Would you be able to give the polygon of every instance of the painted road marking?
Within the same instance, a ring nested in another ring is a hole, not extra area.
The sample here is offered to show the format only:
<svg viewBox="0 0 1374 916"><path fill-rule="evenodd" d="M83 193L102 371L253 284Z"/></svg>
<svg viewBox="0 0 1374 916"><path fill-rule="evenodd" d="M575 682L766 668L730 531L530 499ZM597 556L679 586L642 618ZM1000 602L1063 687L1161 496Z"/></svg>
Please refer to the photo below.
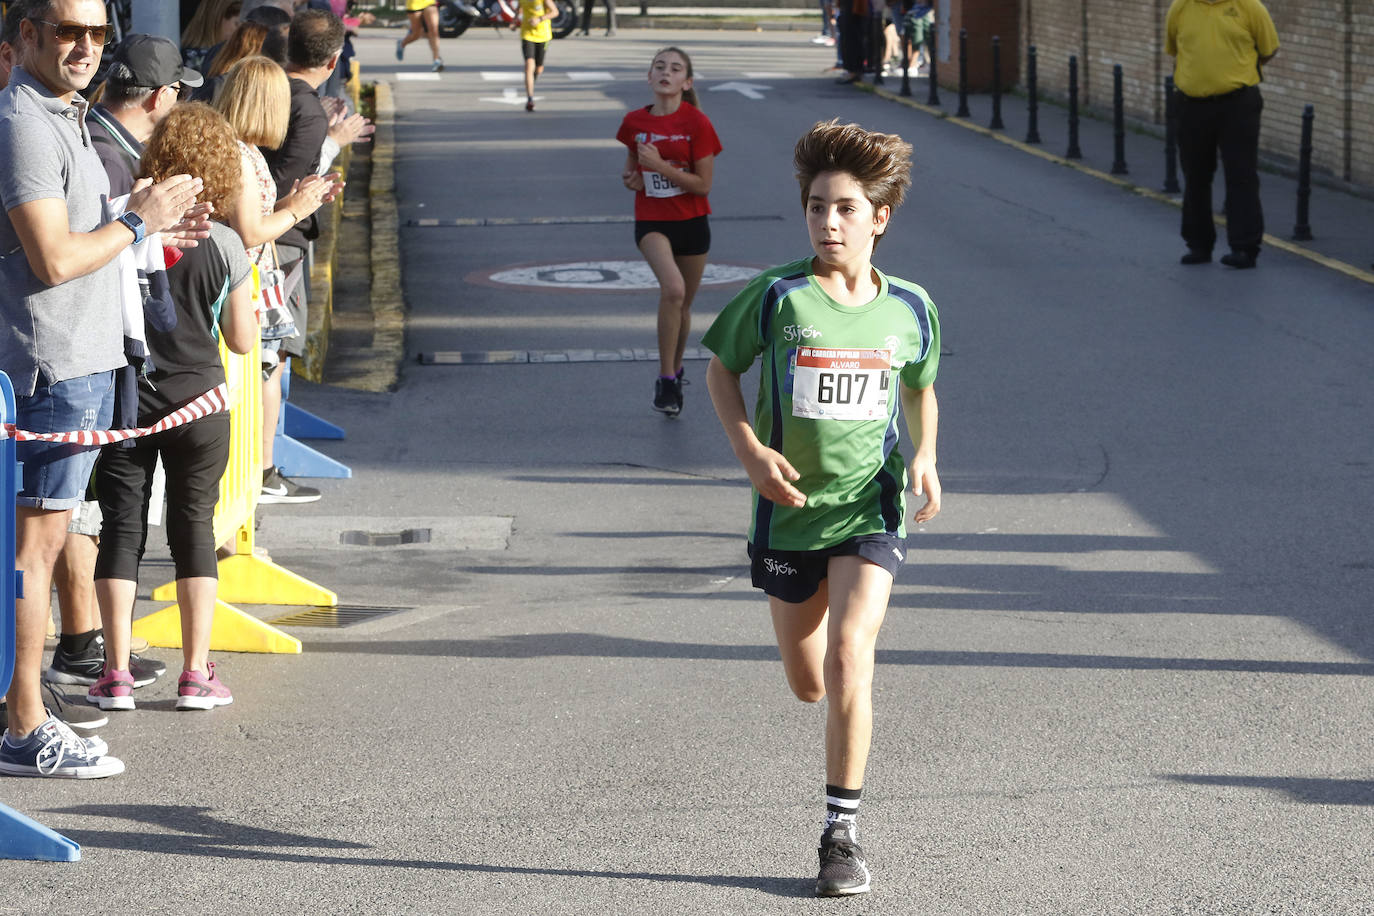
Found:
<svg viewBox="0 0 1374 916"><path fill-rule="evenodd" d="M763 92L771 89L772 87L753 83L741 82L728 82L710 87L709 91L715 92L720 91L735 91L740 93L743 97L754 100L761 100L765 98Z"/></svg>
<svg viewBox="0 0 1374 916"><path fill-rule="evenodd" d="M532 290L615 292L658 289L658 281L645 261L599 260L509 266L477 271L466 276L464 280L481 285ZM752 265L708 263L701 279L702 286L742 283L758 275L760 268Z"/></svg>
<svg viewBox="0 0 1374 916"><path fill-rule="evenodd" d="M503 96L498 98L496 97L481 97L480 101L504 104L519 105L524 104L525 99L522 99L517 89L513 87L503 87ZM534 100L539 101L544 98L541 96L535 96ZM509 144L503 144L503 146L509 146Z"/></svg>
<svg viewBox="0 0 1374 916"><path fill-rule="evenodd" d="M757 80L770 79L789 79L793 78L792 74L781 72L745 72L742 74L745 79L753 79Z"/></svg>
<svg viewBox="0 0 1374 916"><path fill-rule="evenodd" d="M518 82L523 81L524 75L522 71L480 71L480 76L482 80L490 82Z"/></svg>
<svg viewBox="0 0 1374 916"><path fill-rule="evenodd" d="M441 77L439 73L431 72L398 72L394 74L396 81L440 81Z"/></svg>
<svg viewBox="0 0 1374 916"><path fill-rule="evenodd" d="M577 81L600 81L615 80L614 75L609 71L567 71L567 76L570 80Z"/></svg>
<svg viewBox="0 0 1374 916"><path fill-rule="evenodd" d="M423 365L497 365L553 363L618 362L658 362L659 356L658 349L632 348L599 350L582 349L574 350L528 350L458 351L437 351L418 354L418 362ZM686 348L683 360L708 360L714 354L703 348Z"/></svg>
<svg viewBox="0 0 1374 916"><path fill-rule="evenodd" d="M406 221L408 226L420 228L453 227L471 228L476 227L549 225L624 224L635 222L633 215L619 214L594 216L503 217L442 219L438 218L417 218ZM785 217L778 215L722 215L712 214L712 222L733 221L783 221Z"/></svg>

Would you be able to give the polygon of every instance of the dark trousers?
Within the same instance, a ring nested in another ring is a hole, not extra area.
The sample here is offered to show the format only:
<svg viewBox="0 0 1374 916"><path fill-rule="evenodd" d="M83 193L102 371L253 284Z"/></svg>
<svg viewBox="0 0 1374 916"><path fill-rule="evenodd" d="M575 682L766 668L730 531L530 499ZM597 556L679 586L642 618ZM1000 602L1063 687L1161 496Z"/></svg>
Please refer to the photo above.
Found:
<svg viewBox="0 0 1374 916"><path fill-rule="evenodd" d="M865 14L858 14L843 9L838 16L840 56L841 63L845 71L851 74L860 74L864 72L865 52L868 39L866 31L869 27L869 17Z"/></svg>
<svg viewBox="0 0 1374 916"><path fill-rule="evenodd" d="M1179 94L1176 107L1179 160L1184 176L1181 234L1188 248L1209 251L1214 247L1216 236L1212 206L1212 183L1219 151L1224 174L1227 239L1232 250L1258 253L1264 231L1262 209L1259 194L1258 151L1262 98L1257 85L1219 96L1203 98L1192 98Z"/></svg>
<svg viewBox="0 0 1374 916"><path fill-rule="evenodd" d="M582 33L589 33L596 0L585 0L581 29ZM615 0L605 0L607 12L607 23L606 27L608 31L614 31L616 27L616 9Z"/></svg>
<svg viewBox="0 0 1374 916"><path fill-rule="evenodd" d="M96 467L96 487L103 518L95 577L137 581L139 565L146 546L150 496L156 459L161 455L166 474L166 534L178 578L217 577L216 547L213 529L213 510L219 498L219 483L229 458L230 416L221 412L134 442L130 449L112 445L103 448Z"/></svg>

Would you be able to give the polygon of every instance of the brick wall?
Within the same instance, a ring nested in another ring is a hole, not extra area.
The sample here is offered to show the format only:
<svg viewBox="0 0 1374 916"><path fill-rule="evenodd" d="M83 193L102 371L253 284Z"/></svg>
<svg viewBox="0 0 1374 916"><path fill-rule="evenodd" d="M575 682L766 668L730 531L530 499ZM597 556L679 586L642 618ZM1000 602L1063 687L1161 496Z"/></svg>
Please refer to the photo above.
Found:
<svg viewBox="0 0 1374 916"><path fill-rule="evenodd" d="M1344 180L1374 187L1374 4L1366 0L1267 0L1266 4L1278 30L1281 48L1275 60L1265 69L1263 89L1266 105L1261 138L1261 149L1269 156L1295 161L1298 157L1302 112L1306 103L1315 106L1313 167ZM1170 0L1021 0L1019 29L1022 47L1033 43L1037 48L1041 92L1054 97L1067 96L1067 59L1073 53L1080 59L1080 98L1084 104L1105 109L1111 106L1112 64L1122 64L1124 102L1129 116L1155 123L1163 122L1163 79L1172 73L1173 59L1163 52L1163 24Z"/></svg>

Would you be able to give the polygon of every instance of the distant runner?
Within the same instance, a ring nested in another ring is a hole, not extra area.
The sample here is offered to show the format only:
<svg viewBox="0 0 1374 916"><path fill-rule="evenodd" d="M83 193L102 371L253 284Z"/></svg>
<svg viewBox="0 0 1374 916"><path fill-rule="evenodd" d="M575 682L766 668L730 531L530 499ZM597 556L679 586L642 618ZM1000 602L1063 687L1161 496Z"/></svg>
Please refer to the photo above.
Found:
<svg viewBox="0 0 1374 916"><path fill-rule="evenodd" d="M684 51L671 46L656 53L647 77L655 96L653 104L627 113L615 138L629 148L621 180L635 193L635 240L660 284L657 333L661 366L651 407L673 418L683 409L683 358L691 326L691 305L705 268L710 241L708 194L711 188L714 158L723 149L709 120L698 110L691 61Z"/></svg>

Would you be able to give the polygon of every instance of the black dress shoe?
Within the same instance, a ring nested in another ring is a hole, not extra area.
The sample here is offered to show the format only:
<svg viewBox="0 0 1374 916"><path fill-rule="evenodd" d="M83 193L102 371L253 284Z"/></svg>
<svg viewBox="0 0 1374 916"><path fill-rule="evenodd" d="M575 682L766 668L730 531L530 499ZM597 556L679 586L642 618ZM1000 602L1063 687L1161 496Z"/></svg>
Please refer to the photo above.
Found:
<svg viewBox="0 0 1374 916"><path fill-rule="evenodd" d="M1194 265L1198 264L1209 263L1212 259L1211 251L1191 248L1180 259L1180 263L1184 265Z"/></svg>
<svg viewBox="0 0 1374 916"><path fill-rule="evenodd" d="M1256 265L1256 254L1244 251L1233 251L1220 258L1220 262L1224 265L1236 269L1253 269Z"/></svg>

